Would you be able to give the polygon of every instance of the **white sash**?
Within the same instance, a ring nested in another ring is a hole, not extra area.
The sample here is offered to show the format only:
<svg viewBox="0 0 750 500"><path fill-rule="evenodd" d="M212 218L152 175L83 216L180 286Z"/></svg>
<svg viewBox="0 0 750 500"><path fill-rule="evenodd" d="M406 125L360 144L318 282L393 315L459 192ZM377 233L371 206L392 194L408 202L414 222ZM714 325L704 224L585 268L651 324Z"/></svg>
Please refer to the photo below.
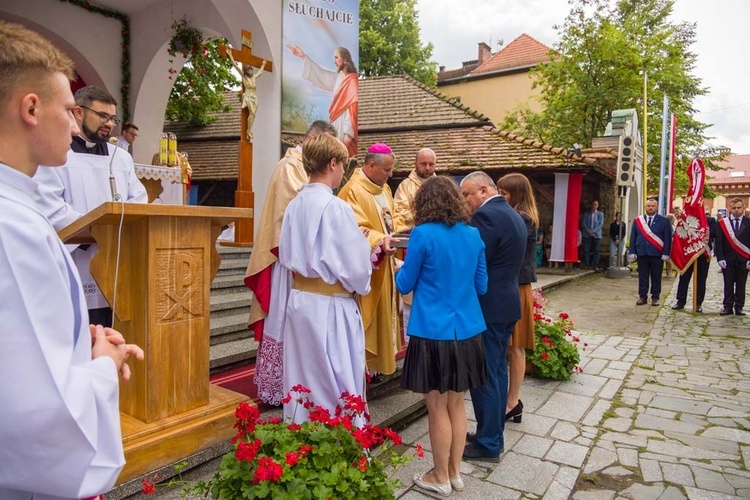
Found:
<svg viewBox="0 0 750 500"><path fill-rule="evenodd" d="M738 255L747 260L750 260L750 249L741 242L739 240L730 224L729 218L727 217L719 221L722 231L727 240Z"/></svg>
<svg viewBox="0 0 750 500"><path fill-rule="evenodd" d="M635 222L638 226L641 232L644 236L658 251L663 253L664 247L664 243L662 239L654 233L646 222L646 215L644 215L642 219L639 217L635 219Z"/></svg>

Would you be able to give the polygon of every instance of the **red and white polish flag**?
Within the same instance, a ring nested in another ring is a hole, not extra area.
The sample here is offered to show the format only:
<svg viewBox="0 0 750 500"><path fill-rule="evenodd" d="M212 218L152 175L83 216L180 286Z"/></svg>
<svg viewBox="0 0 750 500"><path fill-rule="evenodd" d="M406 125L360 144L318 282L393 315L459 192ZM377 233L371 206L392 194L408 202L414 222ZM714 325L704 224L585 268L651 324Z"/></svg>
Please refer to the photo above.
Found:
<svg viewBox="0 0 750 500"><path fill-rule="evenodd" d="M577 173L555 173L555 182L552 246L550 256L550 261L563 262L578 262L579 217L583 174Z"/></svg>

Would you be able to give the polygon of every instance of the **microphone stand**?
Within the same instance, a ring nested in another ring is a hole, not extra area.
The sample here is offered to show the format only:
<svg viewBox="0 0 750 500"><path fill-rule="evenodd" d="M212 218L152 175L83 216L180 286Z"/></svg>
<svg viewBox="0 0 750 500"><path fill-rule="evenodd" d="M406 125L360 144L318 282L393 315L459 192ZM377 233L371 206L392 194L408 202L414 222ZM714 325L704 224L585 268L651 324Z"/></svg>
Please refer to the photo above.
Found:
<svg viewBox="0 0 750 500"><path fill-rule="evenodd" d="M109 164L109 179L112 201L120 201L120 197L118 193L117 194L116 182L113 171L113 163L116 153L119 148L117 145L118 141L116 137L111 137L108 142L114 146L114 149L111 156Z"/></svg>

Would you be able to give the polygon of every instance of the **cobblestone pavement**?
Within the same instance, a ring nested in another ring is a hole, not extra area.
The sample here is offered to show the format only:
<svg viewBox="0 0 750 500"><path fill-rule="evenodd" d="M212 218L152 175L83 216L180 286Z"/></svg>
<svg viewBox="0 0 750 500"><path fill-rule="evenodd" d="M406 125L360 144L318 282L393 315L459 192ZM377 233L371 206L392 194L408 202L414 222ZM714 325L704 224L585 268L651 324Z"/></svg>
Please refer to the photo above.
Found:
<svg viewBox="0 0 750 500"><path fill-rule="evenodd" d="M663 279L662 307L635 306L637 279L608 279L601 275L586 277L548 293L547 311L569 313L588 348L582 354L583 373L575 373L569 382L552 382L527 377L521 392L524 403L523 423L506 425L505 451L499 463L462 462L462 472L467 488L451 496L470 499L530 498L559 499L705 499L750 498L750 362L748 355L750 317L720 316L722 280L712 264L703 314L671 310L677 279ZM396 496L405 500L431 497L411 485L414 473L430 466L431 458L426 450L424 460L415 460L396 473L405 486ZM430 448L425 417L403 431L404 442ZM476 426L468 394L466 404L470 430Z"/></svg>

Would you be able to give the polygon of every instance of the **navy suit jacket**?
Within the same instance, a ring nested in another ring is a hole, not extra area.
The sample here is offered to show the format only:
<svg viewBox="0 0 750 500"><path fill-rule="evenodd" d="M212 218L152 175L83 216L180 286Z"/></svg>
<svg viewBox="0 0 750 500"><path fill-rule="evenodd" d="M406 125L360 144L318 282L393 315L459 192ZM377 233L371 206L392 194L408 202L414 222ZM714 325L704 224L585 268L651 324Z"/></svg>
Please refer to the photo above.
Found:
<svg viewBox="0 0 750 500"><path fill-rule="evenodd" d="M722 229L717 221L716 228L716 247L715 252L717 261L724 260L729 262L738 261L742 263L748 262L738 254L727 240ZM738 240L746 246L750 247L750 219L742 215L739 232L736 235ZM730 218L730 227L731 225L731 216L726 216Z"/></svg>
<svg viewBox="0 0 750 500"><path fill-rule="evenodd" d="M518 278L525 251L527 234L526 225L520 215L509 205L504 197L498 196L488 201L474 212L471 223L478 229L484 243L488 280L487 293L479 298L484 318L486 323L501 323L517 321L521 316L520 300L518 288Z"/></svg>
<svg viewBox="0 0 750 500"><path fill-rule="evenodd" d="M671 251L672 237L672 228L670 222L666 217L656 214L653 219L651 227L652 232L660 238L664 243L663 251L661 252L647 240L640 230L637 224L633 221L628 254L635 254L640 257L647 256L654 256L659 257L663 255L669 256Z"/></svg>

